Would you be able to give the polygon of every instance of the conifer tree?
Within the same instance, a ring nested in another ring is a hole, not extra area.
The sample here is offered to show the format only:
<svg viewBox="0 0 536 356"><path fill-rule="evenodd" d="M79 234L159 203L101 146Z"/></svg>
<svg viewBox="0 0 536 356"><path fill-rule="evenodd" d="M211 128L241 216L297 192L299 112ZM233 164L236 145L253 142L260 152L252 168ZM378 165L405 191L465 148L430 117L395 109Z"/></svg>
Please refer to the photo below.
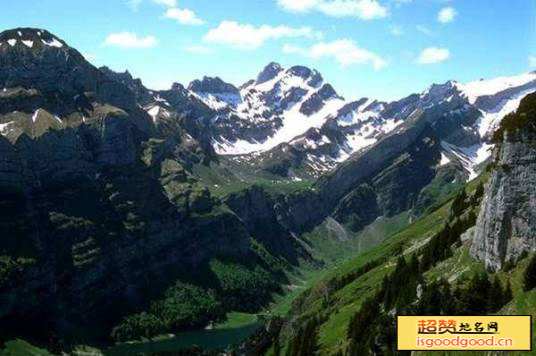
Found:
<svg viewBox="0 0 536 356"><path fill-rule="evenodd" d="M495 275L490 289L488 293L487 308L489 312L496 312L501 308L504 303L504 299L503 290L501 283L497 275Z"/></svg>
<svg viewBox="0 0 536 356"><path fill-rule="evenodd" d="M503 293L503 305L507 304L509 302L513 299L513 294L510 282L510 280L508 280Z"/></svg>
<svg viewBox="0 0 536 356"><path fill-rule="evenodd" d="M531 259L528 266L527 267L524 274L524 291L528 291L536 287L536 253Z"/></svg>
<svg viewBox="0 0 536 356"><path fill-rule="evenodd" d="M453 217L457 217L461 215L465 209L466 208L466 204L465 202L467 198L467 195L464 188L461 191L456 197L453 202L451 206L451 214Z"/></svg>

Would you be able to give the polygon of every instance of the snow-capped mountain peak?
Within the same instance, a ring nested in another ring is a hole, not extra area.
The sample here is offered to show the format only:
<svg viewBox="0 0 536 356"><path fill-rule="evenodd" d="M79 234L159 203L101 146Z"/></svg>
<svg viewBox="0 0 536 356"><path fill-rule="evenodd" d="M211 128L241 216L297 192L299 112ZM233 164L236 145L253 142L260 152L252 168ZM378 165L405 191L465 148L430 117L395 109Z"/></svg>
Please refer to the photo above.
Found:
<svg viewBox="0 0 536 356"><path fill-rule="evenodd" d="M490 79L483 79L476 81L470 82L466 84L456 83L459 90L465 94L471 104L475 104L479 97L492 96L510 89L526 86L536 81L536 72L531 72L529 73L507 77L501 77Z"/></svg>
<svg viewBox="0 0 536 356"><path fill-rule="evenodd" d="M238 156L229 159L247 162L274 162L275 158L293 161L310 176L318 176L335 167L357 152L368 149L401 125L416 111L424 112L427 121L441 142L442 158L437 167L457 161L470 179L476 177L479 168L491 154L491 134L506 114L516 110L521 99L526 95L536 90L536 73L465 83L451 80L441 84L433 84L421 93L413 94L394 102L382 102L369 97L350 102L341 97L331 85L325 82L319 71L302 66L284 67L277 63L269 63L259 74L257 78L237 87L218 78L205 77L194 81L186 88L176 83L171 90L151 94L156 105L143 105L155 123L168 116L167 107L193 113L193 119L202 122L202 126L216 153L229 156ZM165 99L165 103L157 103L157 97ZM291 171L288 176L301 177ZM279 165L274 171L281 171Z"/></svg>
<svg viewBox="0 0 536 356"><path fill-rule="evenodd" d="M214 111L214 129L213 142L215 150L220 154L245 154L258 151L266 151L282 143L286 143L313 127L319 127L330 117L336 116L337 112L345 103L344 99L338 95L333 87L325 82L318 71L302 66L294 66L287 69L276 63L269 63L254 81L249 81L238 89L216 78L205 78L191 83L188 89Z"/></svg>
<svg viewBox="0 0 536 356"><path fill-rule="evenodd" d="M259 74L255 82L257 84L261 84L267 81L271 80L277 76L283 69L280 64L274 62L270 62Z"/></svg>

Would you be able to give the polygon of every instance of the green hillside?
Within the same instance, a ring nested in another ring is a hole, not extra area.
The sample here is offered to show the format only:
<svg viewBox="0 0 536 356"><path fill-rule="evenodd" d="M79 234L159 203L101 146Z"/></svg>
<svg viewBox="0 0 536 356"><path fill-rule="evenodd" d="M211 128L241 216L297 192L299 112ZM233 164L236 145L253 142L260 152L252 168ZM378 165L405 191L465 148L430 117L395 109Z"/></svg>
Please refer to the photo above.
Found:
<svg viewBox="0 0 536 356"><path fill-rule="evenodd" d="M486 178L485 176L465 186L466 195L460 194L403 230L392 235L382 244L333 269L323 278L301 294L294 302L287 318L288 322L282 329L272 348L268 351L268 355L303 355L313 353L320 355L360 355L369 353L369 348L358 348L361 341L352 338L351 324L355 328L356 320L367 320L367 311L375 308L372 300L380 295L380 309L369 317L368 327L374 335L375 323L382 323L388 330L394 319L385 311L392 309L426 314L426 310L419 307L432 299L435 290L444 290L443 283L448 284L454 295L452 300L458 303L450 312L454 314L467 310L479 302L467 296L473 289L492 284L497 279L501 291L510 285L514 297L500 296L500 309L492 310L498 306L487 306L485 299L479 312L486 314L511 314L534 315L536 311L536 290L523 291L523 275L528 263L528 258L519 261L513 268L496 273L486 272L483 264L473 259L469 254L470 241L460 239L461 232L473 224L463 219L475 219L482 192L481 185ZM392 344L395 336L387 332L379 337L388 340L379 349L379 354L398 354ZM442 236L448 224L448 231L459 230L454 234L458 237L444 249L438 247L438 237ZM426 286L420 301L415 295L406 295L406 284ZM398 281L396 288L397 296L386 297L386 281ZM405 256L402 263L409 271L413 262L419 266L415 275L400 273L401 256ZM366 339L366 329L361 331L359 339ZM520 352L513 354L531 354ZM432 262L424 262L431 258Z"/></svg>

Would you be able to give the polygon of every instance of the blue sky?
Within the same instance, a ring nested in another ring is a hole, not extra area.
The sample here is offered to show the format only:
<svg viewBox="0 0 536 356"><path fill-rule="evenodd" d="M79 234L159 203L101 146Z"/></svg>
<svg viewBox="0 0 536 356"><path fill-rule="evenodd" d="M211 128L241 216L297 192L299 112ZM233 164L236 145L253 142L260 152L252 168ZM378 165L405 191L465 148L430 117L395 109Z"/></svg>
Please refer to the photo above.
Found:
<svg viewBox="0 0 536 356"><path fill-rule="evenodd" d="M455 79L463 82L505 75L512 75L536 69L536 0L240 0L26 0L4 2L0 16L0 30L21 26L46 28L79 50L97 66L106 65L117 71L129 70L135 77L140 77L148 87L157 89L168 88L174 80L185 84L204 75L216 76L237 85L253 78L271 60L286 66L301 64L318 69L340 94L348 98L369 97L390 100L421 91L431 84Z"/></svg>

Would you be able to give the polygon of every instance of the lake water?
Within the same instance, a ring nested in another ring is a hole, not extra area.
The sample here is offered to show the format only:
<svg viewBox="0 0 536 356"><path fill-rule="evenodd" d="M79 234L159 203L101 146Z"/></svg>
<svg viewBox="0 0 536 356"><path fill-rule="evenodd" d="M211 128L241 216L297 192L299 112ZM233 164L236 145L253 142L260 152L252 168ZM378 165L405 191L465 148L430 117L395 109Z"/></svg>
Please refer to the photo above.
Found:
<svg viewBox="0 0 536 356"><path fill-rule="evenodd" d="M213 349L225 349L227 346L239 344L253 334L264 325L264 321L256 320L255 322L237 327L233 328L213 329L179 333L170 338L159 340L128 344L123 344L115 346L102 352L106 356L138 355L142 353L171 352L190 348L196 345L206 350Z"/></svg>

